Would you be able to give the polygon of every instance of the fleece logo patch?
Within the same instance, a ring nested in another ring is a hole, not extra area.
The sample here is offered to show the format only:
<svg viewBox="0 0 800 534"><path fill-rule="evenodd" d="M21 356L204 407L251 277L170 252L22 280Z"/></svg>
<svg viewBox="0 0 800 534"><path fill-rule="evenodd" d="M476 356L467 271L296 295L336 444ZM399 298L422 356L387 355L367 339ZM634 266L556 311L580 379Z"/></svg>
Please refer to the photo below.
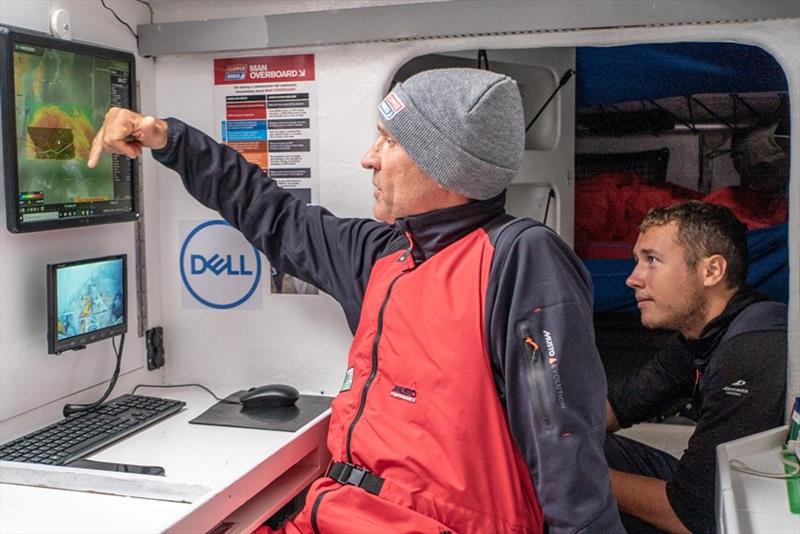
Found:
<svg viewBox="0 0 800 534"><path fill-rule="evenodd" d="M551 333L549 331L543 330L544 335L547 348L548 363L550 366L554 382L556 392L559 404L562 408L566 408L563 386L561 380L558 362Z"/></svg>
<svg viewBox="0 0 800 534"><path fill-rule="evenodd" d="M342 392L350 390L352 386L353 380L354 368L352 367L347 369L342 386L339 392Z"/></svg>
<svg viewBox="0 0 800 534"><path fill-rule="evenodd" d="M379 105L379 110L384 120L392 120L399 112L405 108L405 105L394 92L390 92Z"/></svg>
<svg viewBox="0 0 800 534"><path fill-rule="evenodd" d="M416 390L411 388L395 385L393 389L390 393L391 396L397 398L413 403L415 403L417 394Z"/></svg>
<svg viewBox="0 0 800 534"><path fill-rule="evenodd" d="M734 382L727 386L723 387L723 391L728 395L740 397L749 393L749 390L745 387L748 383L744 380L741 379Z"/></svg>

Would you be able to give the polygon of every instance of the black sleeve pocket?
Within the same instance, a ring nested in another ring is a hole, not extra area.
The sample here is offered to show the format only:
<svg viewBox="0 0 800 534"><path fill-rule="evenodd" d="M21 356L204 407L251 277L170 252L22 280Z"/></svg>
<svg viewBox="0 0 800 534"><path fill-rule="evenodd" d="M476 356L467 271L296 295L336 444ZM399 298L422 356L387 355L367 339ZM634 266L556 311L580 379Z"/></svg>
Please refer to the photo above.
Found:
<svg viewBox="0 0 800 534"><path fill-rule="evenodd" d="M520 367L524 379L527 383L529 390L532 394L533 412L539 426L544 429L550 428L553 424L553 399L550 375L551 371L544 355L540 341L542 337L534 321L525 319L517 323L515 330L525 358Z"/></svg>

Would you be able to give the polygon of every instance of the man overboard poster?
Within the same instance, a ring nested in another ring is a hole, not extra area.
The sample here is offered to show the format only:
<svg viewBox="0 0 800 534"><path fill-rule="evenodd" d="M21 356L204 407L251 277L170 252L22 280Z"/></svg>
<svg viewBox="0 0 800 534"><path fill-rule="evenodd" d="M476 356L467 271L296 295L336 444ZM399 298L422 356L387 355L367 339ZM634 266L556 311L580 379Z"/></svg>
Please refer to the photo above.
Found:
<svg viewBox="0 0 800 534"><path fill-rule="evenodd" d="M214 60L214 119L219 128L219 140L238 151L250 162L258 165L280 186L290 191L306 203L318 203L317 167L315 69L313 53L298 55L222 58ZM273 293L317 293L316 287L304 285L302 290L297 290L293 281L273 270L271 289Z"/></svg>

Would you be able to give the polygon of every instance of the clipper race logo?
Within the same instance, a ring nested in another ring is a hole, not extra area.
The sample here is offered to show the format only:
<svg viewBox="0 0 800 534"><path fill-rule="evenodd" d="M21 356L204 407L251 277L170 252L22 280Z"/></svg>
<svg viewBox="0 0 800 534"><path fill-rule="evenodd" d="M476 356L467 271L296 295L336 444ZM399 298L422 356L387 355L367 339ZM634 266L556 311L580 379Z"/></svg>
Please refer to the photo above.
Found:
<svg viewBox="0 0 800 534"><path fill-rule="evenodd" d="M225 69L224 76L224 81L242 81L246 79L247 73L247 65L227 65Z"/></svg>

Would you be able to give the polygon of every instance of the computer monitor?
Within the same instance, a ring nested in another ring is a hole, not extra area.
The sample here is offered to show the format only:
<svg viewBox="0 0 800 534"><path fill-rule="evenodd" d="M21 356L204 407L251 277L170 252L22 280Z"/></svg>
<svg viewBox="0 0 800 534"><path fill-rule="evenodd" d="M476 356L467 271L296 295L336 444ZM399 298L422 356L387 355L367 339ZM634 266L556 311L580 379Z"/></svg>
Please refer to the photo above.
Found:
<svg viewBox="0 0 800 534"><path fill-rule="evenodd" d="M127 293L126 288L127 254L118 255L47 265L47 328L48 352L55 355L68 350L83 348L88 344L125 333L127 329Z"/></svg>
<svg viewBox="0 0 800 534"><path fill-rule="evenodd" d="M95 169L86 167L92 139L102 123L105 114L111 106L133 108L135 80L134 56L126 52L50 37L44 34L0 25L0 119L7 227L12 232L26 232L133 220L137 218L137 166L125 156L103 156Z"/></svg>

